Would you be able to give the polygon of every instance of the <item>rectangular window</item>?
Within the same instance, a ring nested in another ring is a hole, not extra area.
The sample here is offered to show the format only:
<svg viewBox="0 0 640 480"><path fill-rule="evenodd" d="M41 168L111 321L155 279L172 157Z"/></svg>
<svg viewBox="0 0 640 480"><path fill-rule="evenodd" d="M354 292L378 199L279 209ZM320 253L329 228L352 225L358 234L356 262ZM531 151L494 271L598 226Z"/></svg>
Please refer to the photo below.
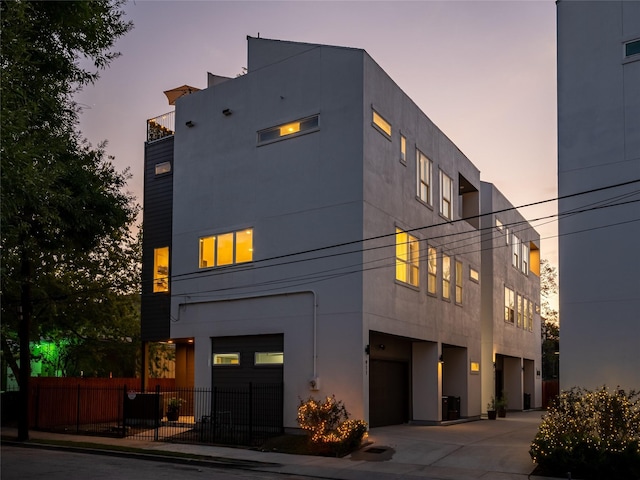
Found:
<svg viewBox="0 0 640 480"><path fill-rule="evenodd" d="M396 279L402 282L417 286L419 285L419 244L417 238L397 228L396 229Z"/></svg>
<svg viewBox="0 0 640 480"><path fill-rule="evenodd" d="M432 205L432 194L431 190L432 180L432 163L430 159L419 150L416 149L417 179L418 179L417 186L417 195L419 199L429 205Z"/></svg>
<svg viewBox="0 0 640 480"><path fill-rule="evenodd" d="M239 231L221 234L214 236L203 237L199 239L199 268L205 268L235 264L250 262L253 260L253 229L246 229Z"/></svg>
<svg viewBox="0 0 640 480"><path fill-rule="evenodd" d="M169 292L169 247L162 247L154 249L153 288L153 293L164 292Z"/></svg>
<svg viewBox="0 0 640 480"><path fill-rule="evenodd" d="M503 229L503 225L501 221L500 220L496 218L495 222L496 226L496 228L500 231L504 230Z"/></svg>
<svg viewBox="0 0 640 480"><path fill-rule="evenodd" d="M155 165L155 175L160 175L165 173L169 173L171 170L171 163L167 161L168 162L165 162L159 163Z"/></svg>
<svg viewBox="0 0 640 480"><path fill-rule="evenodd" d="M515 299L513 290L505 286L504 302L505 308L505 314L504 318L505 322L514 323L515 319L515 304L514 306Z"/></svg>
<svg viewBox="0 0 640 480"><path fill-rule="evenodd" d="M254 363L256 365L282 365L284 362L284 357L283 352L255 352Z"/></svg>
<svg viewBox="0 0 640 480"><path fill-rule="evenodd" d="M406 138L404 135L400 135L400 160L402 163L406 163Z"/></svg>
<svg viewBox="0 0 640 480"><path fill-rule="evenodd" d="M213 353L213 366L224 366L239 365L240 361L240 352L236 352L232 353Z"/></svg>
<svg viewBox="0 0 640 480"><path fill-rule="evenodd" d="M469 272L469 276L471 280L475 282L479 282L479 272L473 268L471 267L470 266Z"/></svg>
<svg viewBox="0 0 640 480"><path fill-rule="evenodd" d="M526 275L528 275L529 271L529 247L527 243L523 241L521 245L522 245L521 261L521 271Z"/></svg>
<svg viewBox="0 0 640 480"><path fill-rule="evenodd" d="M429 246L428 249L428 284L427 288L429 293L435 295L437 288L437 251L435 247Z"/></svg>
<svg viewBox="0 0 640 480"><path fill-rule="evenodd" d="M447 300L450 299L451 271L451 260L449 256L443 253L442 258L442 297Z"/></svg>
<svg viewBox="0 0 640 480"><path fill-rule="evenodd" d="M526 329L528 328L529 316L528 318L529 302L528 298L524 297L523 298L523 319L524 317L523 324L523 328Z"/></svg>
<svg viewBox="0 0 640 480"><path fill-rule="evenodd" d="M386 121L383 117L374 110L372 110L372 123L383 133L390 139L392 131L391 124Z"/></svg>
<svg viewBox="0 0 640 480"><path fill-rule="evenodd" d="M636 40L625 43L625 56L628 57L635 55L639 55L640 53L640 39L639 39L637 40Z"/></svg>
<svg viewBox="0 0 640 480"><path fill-rule="evenodd" d="M519 294L518 293L516 297L517 299L517 325L520 329L524 327L523 310L523 297Z"/></svg>
<svg viewBox="0 0 640 480"><path fill-rule="evenodd" d="M463 282L463 267L462 262L456 260L455 264L456 272L456 276L455 280L456 284L455 295L455 302L458 304L462 304Z"/></svg>
<svg viewBox="0 0 640 480"><path fill-rule="evenodd" d="M317 130L319 125L319 115L313 115L313 116L287 123L265 129L258 132L258 144L266 143L286 137L299 136L296 134L301 134Z"/></svg>
<svg viewBox="0 0 640 480"><path fill-rule="evenodd" d="M533 331L533 302L529 300L528 307L528 311L527 309L528 315L528 329L529 331Z"/></svg>
<svg viewBox="0 0 640 480"><path fill-rule="evenodd" d="M517 236L513 235L512 242L512 263L514 267L519 268L520 268L520 264L521 246L519 238Z"/></svg>
<svg viewBox="0 0 640 480"><path fill-rule="evenodd" d="M440 195L441 199L440 204L440 214L449 220L453 219L453 180L448 176L444 172L440 171Z"/></svg>

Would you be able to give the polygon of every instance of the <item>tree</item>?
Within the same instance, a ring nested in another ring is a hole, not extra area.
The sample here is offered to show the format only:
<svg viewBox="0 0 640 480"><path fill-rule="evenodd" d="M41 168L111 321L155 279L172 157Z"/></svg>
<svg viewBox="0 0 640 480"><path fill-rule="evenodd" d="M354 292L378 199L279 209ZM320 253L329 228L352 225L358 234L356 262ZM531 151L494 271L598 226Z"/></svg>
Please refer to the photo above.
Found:
<svg viewBox="0 0 640 480"><path fill-rule="evenodd" d="M559 373L559 316L558 311L551 306L551 299L558 293L557 278L557 272L556 268L549 264L548 260L544 259L541 262L541 300L542 338L542 375L545 380L557 378Z"/></svg>
<svg viewBox="0 0 640 480"><path fill-rule="evenodd" d="M29 341L40 331L30 332L33 313L39 318L41 309L54 306L58 294L55 287L67 277L71 286L81 291L83 286L72 274L83 260L92 260L91 252L100 252L101 243L122 240L123 230L133 222L138 211L131 196L124 191L127 174L117 172L105 154L103 145L95 149L82 140L77 130L78 110L73 101L73 94L97 80L99 72L119 55L111 50L115 41L133 26L124 20L123 0L51 2L18 1L1 1L1 78L0 145L2 190L1 195L3 324L18 325L20 349L19 379L22 409L19 420L19 440L28 440L28 423ZM8 339L2 335L3 352L11 351ZM48 318L64 317L68 320L75 317L58 312ZM17 368L17 363L10 361L11 368Z"/></svg>

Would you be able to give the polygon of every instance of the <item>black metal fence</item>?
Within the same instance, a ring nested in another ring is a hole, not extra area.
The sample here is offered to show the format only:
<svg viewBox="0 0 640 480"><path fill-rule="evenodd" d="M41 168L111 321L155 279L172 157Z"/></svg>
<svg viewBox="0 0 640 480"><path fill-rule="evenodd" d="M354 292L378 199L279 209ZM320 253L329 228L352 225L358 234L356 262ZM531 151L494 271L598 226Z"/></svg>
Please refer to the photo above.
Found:
<svg viewBox="0 0 640 480"><path fill-rule="evenodd" d="M173 442L239 445L259 445L270 437L280 435L283 431L283 384L254 384L250 383L242 386L218 387L211 389L192 389L179 388L164 390L158 387L153 392L138 392L126 388L64 387L40 386L31 397L31 406L35 411L31 428L66 433L137 438ZM5 392L3 396L3 417L10 415L4 408L11 403Z"/></svg>

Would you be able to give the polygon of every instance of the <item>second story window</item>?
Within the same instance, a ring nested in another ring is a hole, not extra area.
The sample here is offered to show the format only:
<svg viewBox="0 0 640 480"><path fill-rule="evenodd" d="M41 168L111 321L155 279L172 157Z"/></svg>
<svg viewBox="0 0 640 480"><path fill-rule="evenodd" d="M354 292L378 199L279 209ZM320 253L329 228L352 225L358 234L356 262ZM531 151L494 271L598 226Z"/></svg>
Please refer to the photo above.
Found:
<svg viewBox="0 0 640 480"><path fill-rule="evenodd" d="M156 293L169 291L169 247L154 248L153 284L153 292Z"/></svg>
<svg viewBox="0 0 640 480"><path fill-rule="evenodd" d="M428 277L427 292L435 296L437 288L437 251L435 247L429 246L428 249Z"/></svg>
<svg viewBox="0 0 640 480"><path fill-rule="evenodd" d="M514 290L510 289L511 288L505 286L504 295L504 312L505 310L504 318L505 322L509 323L514 324L515 320L515 295Z"/></svg>
<svg viewBox="0 0 640 480"><path fill-rule="evenodd" d="M419 244L417 238L400 229L396 228L396 279L400 281L417 287L419 284Z"/></svg>
<svg viewBox="0 0 640 480"><path fill-rule="evenodd" d="M400 135L400 160L402 163L406 163L406 138L404 135Z"/></svg>
<svg viewBox="0 0 640 480"><path fill-rule="evenodd" d="M417 186L417 195L420 200L428 205L432 205L432 194L431 190L432 178L432 163L430 159L423 154L420 150L416 149L417 177L418 181Z"/></svg>
<svg viewBox="0 0 640 480"><path fill-rule="evenodd" d="M444 217L450 220L454 219L453 218L453 180L447 175L444 172L440 171L440 214Z"/></svg>
<svg viewBox="0 0 640 480"><path fill-rule="evenodd" d="M246 229L232 232L199 238L199 268L206 268L236 264L250 262L253 260L253 229Z"/></svg>
<svg viewBox="0 0 640 480"><path fill-rule="evenodd" d="M443 253L442 258L442 298L450 301L451 276L451 257Z"/></svg>
<svg viewBox="0 0 640 480"><path fill-rule="evenodd" d="M372 109L372 124L382 133L390 140L392 132L391 124L384 119L379 113Z"/></svg>
<svg viewBox="0 0 640 480"><path fill-rule="evenodd" d="M456 261L455 264L455 302L458 304L462 304L463 282L463 265L461 261Z"/></svg>

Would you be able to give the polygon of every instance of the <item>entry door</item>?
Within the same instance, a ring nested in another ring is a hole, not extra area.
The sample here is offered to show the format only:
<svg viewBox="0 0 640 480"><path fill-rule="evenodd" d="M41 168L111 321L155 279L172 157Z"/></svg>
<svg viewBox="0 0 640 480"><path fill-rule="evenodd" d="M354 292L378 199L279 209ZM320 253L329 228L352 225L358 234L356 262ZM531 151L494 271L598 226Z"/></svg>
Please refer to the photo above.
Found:
<svg viewBox="0 0 640 480"><path fill-rule="evenodd" d="M370 427L376 427L406 423L409 419L409 367L407 362L380 360L371 360L370 373Z"/></svg>

